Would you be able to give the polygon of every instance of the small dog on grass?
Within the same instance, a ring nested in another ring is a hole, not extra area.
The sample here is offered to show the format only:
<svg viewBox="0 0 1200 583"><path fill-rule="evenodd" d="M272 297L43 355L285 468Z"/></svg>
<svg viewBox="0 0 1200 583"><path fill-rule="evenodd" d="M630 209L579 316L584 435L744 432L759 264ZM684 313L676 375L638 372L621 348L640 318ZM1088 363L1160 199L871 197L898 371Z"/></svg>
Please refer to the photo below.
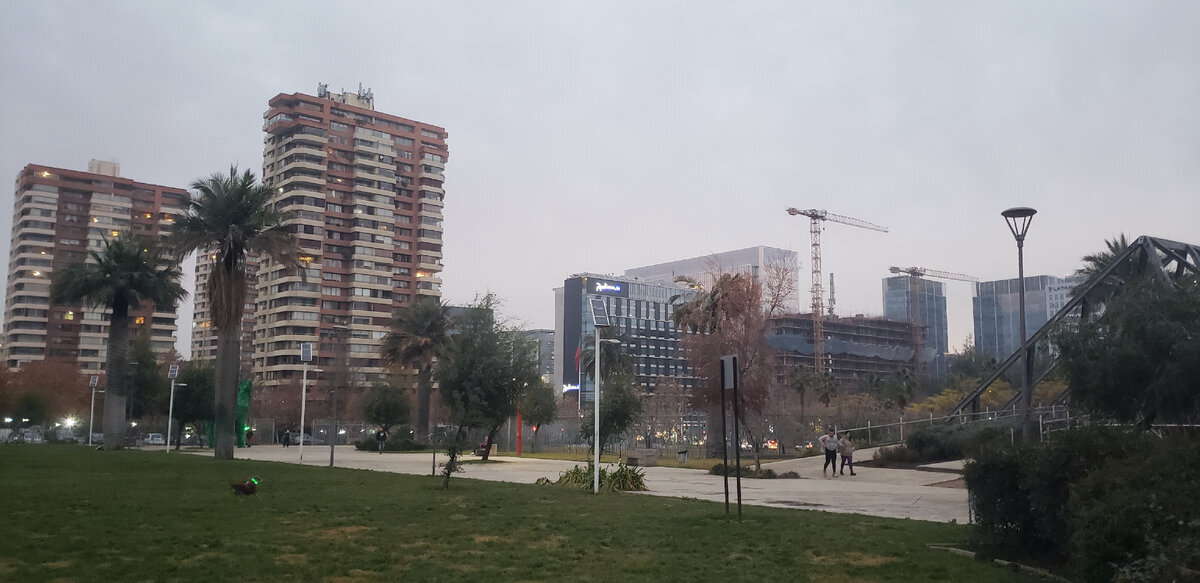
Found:
<svg viewBox="0 0 1200 583"><path fill-rule="evenodd" d="M260 480L256 477L251 477L248 481L242 482L232 483L231 486L235 495L255 495Z"/></svg>

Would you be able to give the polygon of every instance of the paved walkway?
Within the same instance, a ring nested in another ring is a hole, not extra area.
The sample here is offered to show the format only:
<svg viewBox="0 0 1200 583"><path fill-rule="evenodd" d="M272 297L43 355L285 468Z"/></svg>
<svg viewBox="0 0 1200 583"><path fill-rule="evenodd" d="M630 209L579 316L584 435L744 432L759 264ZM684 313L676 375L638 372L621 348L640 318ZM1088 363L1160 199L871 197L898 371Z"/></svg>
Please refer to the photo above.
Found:
<svg viewBox="0 0 1200 583"><path fill-rule="evenodd" d="M822 477L823 456L763 464L777 472L797 471L802 479L742 479L743 504L752 505L797 508L943 522L955 520L962 524L968 520L966 489L951 486L958 476L951 472L873 468L856 469L857 476ZM720 502L724 500L723 479L702 470L661 467L644 468L649 495L692 498ZM575 466L578 462L497 456L491 456L500 463L467 464L459 477L530 484L543 476L553 480L563 471ZM339 446L334 457L338 467L421 475L434 474L432 454L377 453L358 451L348 446ZM234 451L238 459L299 463L299 447L258 446ZM330 453L329 446L305 446L304 465L328 466ZM873 450L863 450L855 454L860 459L870 459ZM735 480L730 478L731 500L736 501ZM211 456L211 450L199 450L198 454ZM444 455L437 454L438 463L444 462ZM743 457L743 465L751 463Z"/></svg>

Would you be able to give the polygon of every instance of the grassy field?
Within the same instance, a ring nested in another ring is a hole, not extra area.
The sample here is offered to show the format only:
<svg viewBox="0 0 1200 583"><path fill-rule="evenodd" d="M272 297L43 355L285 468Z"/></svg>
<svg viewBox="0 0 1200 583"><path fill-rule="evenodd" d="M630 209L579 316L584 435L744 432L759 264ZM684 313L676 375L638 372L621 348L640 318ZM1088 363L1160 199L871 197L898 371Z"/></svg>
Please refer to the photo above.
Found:
<svg viewBox="0 0 1200 583"><path fill-rule="evenodd" d="M0 516L5 517L5 541L0 546L0 581L113 581L598 581L769 580L806 581L1033 581L1003 568L925 547L928 542L957 543L967 534L963 526L795 510L747 507L744 522L728 521L720 504L619 493L598 495L563 488L455 479L445 492L436 478L247 461L218 462L206 457L145 451L97 452L81 446L0 446ZM234 497L228 484L254 476L263 481L257 497Z"/></svg>

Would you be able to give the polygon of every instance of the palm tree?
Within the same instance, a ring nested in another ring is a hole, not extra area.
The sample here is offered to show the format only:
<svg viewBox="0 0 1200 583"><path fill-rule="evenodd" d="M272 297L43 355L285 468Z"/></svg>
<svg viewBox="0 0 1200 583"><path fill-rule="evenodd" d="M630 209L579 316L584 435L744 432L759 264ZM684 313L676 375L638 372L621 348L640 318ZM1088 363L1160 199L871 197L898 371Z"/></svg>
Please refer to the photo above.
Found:
<svg viewBox="0 0 1200 583"><path fill-rule="evenodd" d="M1096 286L1090 290L1084 300L1083 313L1086 318L1094 306L1101 306L1117 295L1123 286L1137 279L1144 271L1137 262L1127 259L1125 264L1114 269L1105 280L1098 282ZM1074 296L1082 290L1083 286L1091 282L1098 274L1102 272L1120 255L1126 251L1129 245L1126 235L1122 233L1116 238L1105 240L1106 250L1084 256L1082 260L1085 266L1076 271L1076 275L1085 277L1084 281L1072 290L1071 295Z"/></svg>
<svg viewBox="0 0 1200 583"><path fill-rule="evenodd" d="M415 431L419 439L430 434L430 402L431 398L433 365L448 344L450 324L447 305L436 297L420 296L411 305L397 310L391 323L391 331L385 336L381 349L381 357L390 365L410 366L417 370L417 398Z"/></svg>
<svg viewBox="0 0 1200 583"><path fill-rule="evenodd" d="M129 391L128 357L130 330L130 312L139 309L144 301L150 300L160 310L173 310L177 302L187 296L179 281L182 269L150 238L122 232L118 237L104 240L101 249L88 251L90 262L70 264L54 274L51 287L51 301L55 304L84 304L94 307L104 307L112 312L107 340L106 385L102 425L106 449L120 449L124 442L126 401Z"/></svg>
<svg viewBox="0 0 1200 583"><path fill-rule="evenodd" d="M629 336L621 331L607 333L611 338L603 338L601 344L601 380L606 383L610 376L622 372L633 373L635 363L632 356L622 350L622 346L627 346L631 344ZM595 361L594 351L595 335L585 338L580 349L580 360L579 369L584 377L589 378L594 377ZM618 342L610 342L614 340Z"/></svg>
<svg viewBox="0 0 1200 583"><path fill-rule="evenodd" d="M243 317L247 282L247 257L252 254L266 257L292 268L299 268L298 249L295 237L288 224L288 216L273 206L271 189L257 182L256 176L249 170L239 174L236 167L231 167L228 175L217 173L192 183L193 196L187 203L182 217L176 221L171 238L176 253L181 257L195 251L214 255L215 261L208 280L212 321L218 338L215 374L214 419L214 456L219 459L233 459L234 424Z"/></svg>

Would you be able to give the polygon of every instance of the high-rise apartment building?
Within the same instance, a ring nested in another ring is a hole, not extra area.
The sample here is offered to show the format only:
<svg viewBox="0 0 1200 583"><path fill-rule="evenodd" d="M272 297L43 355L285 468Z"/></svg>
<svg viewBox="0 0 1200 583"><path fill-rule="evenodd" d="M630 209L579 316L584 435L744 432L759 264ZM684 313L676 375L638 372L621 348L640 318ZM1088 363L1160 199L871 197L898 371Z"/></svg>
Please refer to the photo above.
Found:
<svg viewBox="0 0 1200 583"><path fill-rule="evenodd" d="M916 298L912 297L914 283L911 276L903 275L883 279L883 295L884 317L893 320L920 324L924 329L923 355L918 356L924 359L932 380L939 384L946 378L947 368L945 356L949 349L947 310L944 283L918 277L917 283ZM915 306L919 319L913 319L909 310Z"/></svg>
<svg viewBox="0 0 1200 583"><path fill-rule="evenodd" d="M442 127L376 112L372 92L330 93L322 83L316 96L297 93L275 95L265 113L263 183L277 191L276 206L294 216L292 226L303 251L304 272L262 258L257 268L257 295L254 300L253 357L255 378L267 387L301 377L301 344L311 342L315 344L314 367L346 367L356 383L368 383L386 372L378 351L395 309L411 304L418 295L441 297L444 171L448 156L446 131Z"/></svg>
<svg viewBox="0 0 1200 583"><path fill-rule="evenodd" d="M76 363L83 373L101 374L105 368L110 311L81 305L58 305L48 301L52 273L69 265L88 261L88 251L101 248L104 241L126 231L156 237L166 233L180 212L189 193L182 189L143 183L121 177L118 163L92 160L86 172L29 164L17 176L4 324L4 349L7 367L14 370L31 361L58 360ZM174 349L177 328L175 311L158 312L148 303L131 315L135 332L148 329L154 349L162 354Z"/></svg>
<svg viewBox="0 0 1200 583"><path fill-rule="evenodd" d="M1015 352L1025 340L1020 338L1020 322L1019 279L1009 279L977 283L973 300L974 332L976 347L983 356L1003 361ZM1070 300L1070 290L1083 280L1078 276L1061 277L1043 275L1025 277L1026 307L1026 333L1031 336Z"/></svg>

